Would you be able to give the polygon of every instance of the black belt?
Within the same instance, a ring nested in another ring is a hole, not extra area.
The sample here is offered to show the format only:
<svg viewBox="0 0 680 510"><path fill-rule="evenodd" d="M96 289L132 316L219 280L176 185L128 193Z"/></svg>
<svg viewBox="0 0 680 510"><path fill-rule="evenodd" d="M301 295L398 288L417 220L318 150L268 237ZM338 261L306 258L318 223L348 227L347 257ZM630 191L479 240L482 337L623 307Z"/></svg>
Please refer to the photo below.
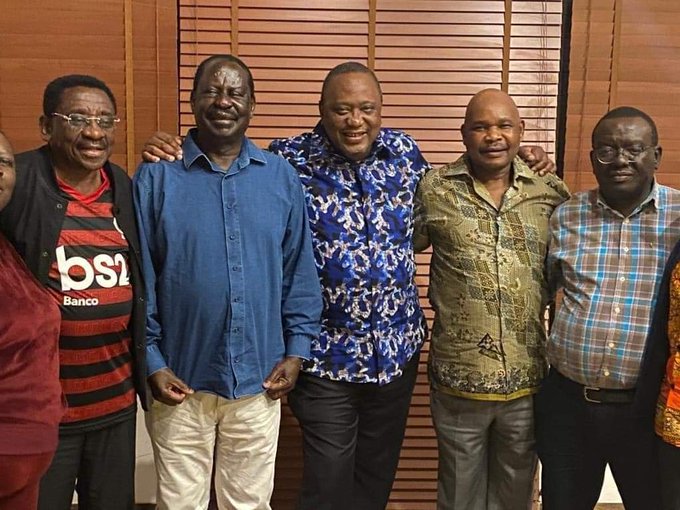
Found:
<svg viewBox="0 0 680 510"><path fill-rule="evenodd" d="M616 390L583 385L572 380L566 377L553 368L550 368L550 374L561 388L565 391L590 403L601 404L629 404L633 402L635 394L635 389L628 389Z"/></svg>

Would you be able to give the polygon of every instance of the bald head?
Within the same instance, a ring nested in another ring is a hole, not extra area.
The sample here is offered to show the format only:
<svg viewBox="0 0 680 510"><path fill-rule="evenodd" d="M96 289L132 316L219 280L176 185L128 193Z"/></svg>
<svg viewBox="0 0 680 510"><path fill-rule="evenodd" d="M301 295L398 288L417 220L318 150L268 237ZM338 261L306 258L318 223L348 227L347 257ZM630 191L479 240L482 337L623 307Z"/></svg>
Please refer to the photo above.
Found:
<svg viewBox="0 0 680 510"><path fill-rule="evenodd" d="M494 175L509 170L513 160L517 154L524 130L524 123L521 119L516 105L507 93L496 89L486 89L476 93L467 105L464 124L460 127L466 149L466 154L474 172L483 173L487 175Z"/></svg>
<svg viewBox="0 0 680 510"><path fill-rule="evenodd" d="M480 91L473 96L466 107L465 124L469 123L471 118L474 118L482 110L492 107L497 108L502 106L515 115L518 121L520 119L519 112L513 99L508 94L501 90L489 88Z"/></svg>

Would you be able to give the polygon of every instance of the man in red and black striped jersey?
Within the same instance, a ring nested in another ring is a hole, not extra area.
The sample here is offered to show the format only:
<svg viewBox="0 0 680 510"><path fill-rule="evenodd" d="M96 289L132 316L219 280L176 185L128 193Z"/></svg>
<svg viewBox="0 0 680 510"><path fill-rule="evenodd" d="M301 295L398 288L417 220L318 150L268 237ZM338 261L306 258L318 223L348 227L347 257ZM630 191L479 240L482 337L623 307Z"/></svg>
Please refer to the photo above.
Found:
<svg viewBox="0 0 680 510"><path fill-rule="evenodd" d="M45 146L16 156L17 182L14 198L0 216L0 227L59 306L61 311L60 358L60 380L69 407L60 425L59 444L52 464L41 482L39 509L69 510L75 486L81 506L101 510L122 510L134 508L134 490L136 390L145 406L145 309L143 284L140 273L138 238L131 199L130 182L126 172L109 162L117 122L115 97L103 82L91 76L71 75L55 79L46 87L40 124Z"/></svg>

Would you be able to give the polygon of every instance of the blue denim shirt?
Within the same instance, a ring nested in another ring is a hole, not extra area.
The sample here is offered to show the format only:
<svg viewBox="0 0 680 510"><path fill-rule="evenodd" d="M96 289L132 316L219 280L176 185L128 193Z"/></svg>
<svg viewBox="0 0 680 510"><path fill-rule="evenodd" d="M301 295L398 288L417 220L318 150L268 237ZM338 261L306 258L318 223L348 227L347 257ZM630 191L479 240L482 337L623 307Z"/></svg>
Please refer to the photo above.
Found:
<svg viewBox="0 0 680 510"><path fill-rule="evenodd" d="M183 143L184 158L180 161L141 164L132 181L139 225L144 277L147 287L147 365L149 374L168 366L194 390L211 392L232 399L263 392L262 383L277 362L285 356L309 357L310 341L318 335L321 306L319 282L315 267L302 187L294 169L280 157L264 151L245 139L239 156L226 172L212 163L196 144L193 129Z"/></svg>
<svg viewBox="0 0 680 510"><path fill-rule="evenodd" d="M321 281L324 304L320 337L312 341L311 358L303 365L305 372L336 381L385 384L402 375L404 366L420 348L426 336L425 318L419 304L418 291L415 281L416 266L413 253L414 200L417 184L429 167L414 140L403 132L382 128L368 157L360 162L351 161L336 151L320 123L312 132L287 139L273 141L269 149L280 154L296 168L304 186L312 232L315 258Z"/></svg>

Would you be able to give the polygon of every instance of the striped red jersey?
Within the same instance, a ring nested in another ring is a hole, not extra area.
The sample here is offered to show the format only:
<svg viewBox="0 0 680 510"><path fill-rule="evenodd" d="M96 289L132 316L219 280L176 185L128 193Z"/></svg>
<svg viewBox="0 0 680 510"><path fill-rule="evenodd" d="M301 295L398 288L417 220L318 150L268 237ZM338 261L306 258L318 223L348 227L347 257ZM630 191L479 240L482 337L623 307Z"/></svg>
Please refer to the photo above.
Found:
<svg viewBox="0 0 680 510"><path fill-rule="evenodd" d="M59 305L62 316L60 339L60 378L69 408L62 422L62 430L95 428L114 421L118 415L126 415L134 409L135 395L132 374L131 340L128 328L132 309L133 294L129 274L129 246L113 215L113 194L106 173L101 170L102 184L92 195L84 196L63 182L59 182L61 190L70 197L56 249L56 259L50 270L48 289Z"/></svg>

